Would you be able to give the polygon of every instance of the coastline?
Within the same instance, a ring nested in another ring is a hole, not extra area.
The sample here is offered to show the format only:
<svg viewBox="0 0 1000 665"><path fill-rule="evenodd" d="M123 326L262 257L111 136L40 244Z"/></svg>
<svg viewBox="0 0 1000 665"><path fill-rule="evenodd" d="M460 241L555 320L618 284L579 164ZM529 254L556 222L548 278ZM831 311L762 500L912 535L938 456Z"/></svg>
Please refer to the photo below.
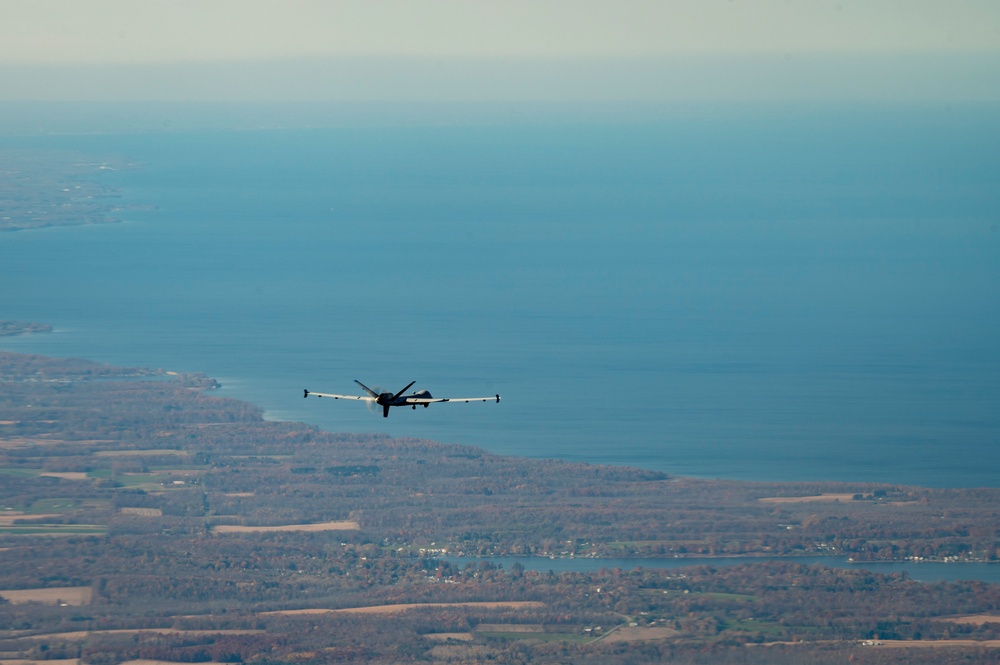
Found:
<svg viewBox="0 0 1000 665"><path fill-rule="evenodd" d="M0 337L13 336L31 334L50 333L54 330L52 325L17 321L8 321L0 320Z"/></svg>
<svg viewBox="0 0 1000 665"><path fill-rule="evenodd" d="M495 455L474 447L360 434L333 434L302 423L267 421L260 406L207 393L220 384L202 374L179 374L171 371L113 367L82 360L56 359L0 352L9 374L25 371L43 385L77 384L98 391L122 381L118 396L131 389L140 396L161 386L199 402L212 411L235 411L224 419L238 422L249 417L244 427L264 432L274 428L338 442L376 441L374 450L357 449L349 463L325 469L332 474L381 473L382 446L396 451L398 463L415 453L427 447L442 451L443 458L461 474L461 460L478 460L498 469L492 475L512 472L529 476L550 469L559 469L558 487L580 474L593 473L612 482L630 481L629 501L636 504L619 518L636 524L604 529L606 542L593 538L585 513L573 519L572 496L602 496L604 481L576 488L548 509L553 520L571 519L580 531L571 548L546 545L544 538L535 544L457 541L446 547L430 547L410 538L403 548L407 556L438 556L466 558L529 556L529 561L596 562L606 561L658 562L662 565L697 565L684 562L751 562L767 560L838 559L842 565L889 564L988 564L994 561L986 542L930 551L919 538L910 542L880 538L873 542L893 542L891 549L856 542L869 520L882 522L891 517L902 525L917 521L935 504L944 501L969 512L977 501L985 520L994 504L1000 505L1000 490L935 489L885 484L830 482L762 482L690 478L626 467ZM753 511L769 535L752 535L754 531L705 539L671 534L672 526L649 521L657 511L651 505L688 494L711 512L693 521L727 519L730 512ZM242 533L349 529L364 532L365 525L357 508L348 515L324 515L319 519L258 522L208 521L217 533ZM113 444L114 432L76 434L91 446L101 436L108 436L108 445L90 449L94 464L105 465L118 460L174 459L180 462L194 454L187 448L173 449L160 443L122 448ZM95 482L100 476L65 468L41 470L38 475L70 481ZM0 440L16 447L32 439L8 434L23 424L13 417L0 421ZM185 417L171 425L168 417L158 428L196 427L209 431L218 425ZM194 469L162 478L162 482L183 486L204 472ZM860 520L858 533L838 533L834 520ZM254 493L230 487L225 495L232 499L261 499ZM482 481L483 509L489 510L494 481ZM315 477L318 466L288 466L289 473ZM72 441L72 432L59 432L36 438ZM942 545L961 542L944 532L936 536ZM426 504L428 494L419 492L408 500ZM182 411L165 404L166 414ZM833 529L835 536L813 536ZM511 483L505 493L517 488Z"/></svg>
<svg viewBox="0 0 1000 665"><path fill-rule="evenodd" d="M8 294L9 315L58 323L60 335L8 344L6 349L97 359L121 366L137 360L153 366L206 371L226 382L221 394L264 406L268 417L309 423L330 431L377 431L453 443L475 442L495 452L644 467L694 477L757 480L854 480L945 487L997 486L996 477L981 460L993 460L996 359L959 339L947 344L956 354L935 345L938 334L910 339L905 350L882 345L894 332L877 321L851 321L851 329L875 334L870 344L838 346L837 339L805 336L806 348L769 349L759 337L731 338L733 321L706 310L693 326L654 319L630 321L581 356L609 313L580 292L549 321L534 319L531 292L517 292L527 306L484 308L465 292L435 289L444 270L479 268L432 261L422 271L427 288L402 297L367 267L378 263L380 241L363 238L341 216L364 213L362 204L317 206L344 193L341 185L313 180L294 149L310 140L337 146L326 134L303 136L178 137L161 145L158 137L58 140L51 145L132 155L144 165L138 170L94 176L100 184L120 188L122 198L104 201L107 205L156 203L156 214L124 214L127 225L5 235L9 278L25 287ZM389 382L398 372L444 395L482 386L517 397L499 409L397 413L384 422L369 417L364 409L332 408L297 399L303 386L337 393L353 388L351 378ZM200 144L209 153L227 154L226 148L242 148L293 169L302 197L284 179L259 188L260 223L231 195L235 184L268 172L205 158L194 172L183 167L182 154L197 155ZM894 223L874 235L858 236L863 261L883 233L904 243L906 251L926 251ZM419 215L398 240L434 240L450 229ZM659 347L657 339L683 340L709 322L725 333L700 351L683 342ZM410 323L419 352L392 345L393 319ZM703 250L726 250L688 228L695 246L688 259L700 265ZM272 219L276 212L297 225L286 227L297 251L280 254L285 242ZM956 319L951 329L982 332L966 335L972 343L989 331L973 319ZM654 386L663 393L653 406L631 396L630 387ZM548 403L553 387L567 390L592 385L558 407ZM796 317L823 310L822 302L803 308L793 297L781 313ZM347 279L341 287L309 287L313 275ZM673 232L648 236L646 247L672 246ZM755 236L762 229L735 223L718 227ZM494 233L475 229L469 249L475 250ZM148 303L149 310L132 317L122 303ZM346 253L322 241L336 228ZM532 378L518 368L536 367L553 385ZM314 245L323 260L300 270ZM543 268L525 247L530 275ZM832 259L844 236L830 234ZM797 239L765 231L762 241ZM201 196L197 180L212 185L212 195ZM673 293L690 305L695 293ZM387 293L376 306L368 292ZM263 270L265 255L279 271ZM458 343L463 355L441 348ZM741 268L760 275L751 262ZM964 225L952 235L975 231ZM262 269L243 272L248 263Z"/></svg>
<svg viewBox="0 0 1000 665"><path fill-rule="evenodd" d="M568 132L556 123L530 135L508 132L328 133L211 133L48 139L43 144L98 155L74 162L67 152L36 152L43 173L15 184L23 221L53 231L1 234L9 317L56 323L55 334L1 338L0 364L0 597L12 590L19 604L0 601L0 653L23 662L373 662L770 663L876 661L901 665L934 655L949 662L995 663L1000 636L1000 488L994 476L995 319L976 313L998 283L987 187L967 169L996 161L981 139L995 130L891 112L873 125L838 113L806 116L809 132L764 113L758 122L651 124L654 133ZM511 399L502 410L381 414L308 408L301 387L339 392L358 370L366 382L402 373L441 393L490 382ZM101 168L106 150L138 157L147 167L117 174ZM750 154L764 165L748 199L742 174ZM713 222L657 226L655 219L685 220L689 212ZM49 327L12 322L12 331L43 334ZM895 139L871 141L886 126Z"/></svg>
<svg viewBox="0 0 1000 665"><path fill-rule="evenodd" d="M0 157L6 166L0 177L0 197L5 198L5 208L0 219L0 232L8 232L43 229L57 227L111 224L122 222L121 214L126 210L119 205L120 192L101 183L98 179L102 173L136 167L122 159L110 158L97 159L71 150L51 149L33 150L0 148Z"/></svg>
<svg viewBox="0 0 1000 665"><path fill-rule="evenodd" d="M0 617L18 629L0 634L2 651L26 659L43 639L50 655L77 650L85 636L87 653L204 660L197 649L221 648L219 658L298 660L303 651L335 648L338 655L364 630L365 649L351 658L379 662L427 662L426 658L399 660L403 647L433 654L444 644L545 661L558 648L573 662L628 662L638 646L657 663L680 654L730 654L738 660L744 649L793 643L797 655L831 651L842 661L865 641L961 649L987 663L1000 627L992 620L1000 590L995 577L961 572L1000 571L991 564L922 564L925 572L944 565L958 574L935 578L915 574L892 560L843 565L829 559L833 547L886 557L892 552L949 551L959 543L976 553L994 542L973 535L989 532L1000 505L1000 492L828 483L760 483L675 477L628 468L494 455L480 449L416 439L331 433L297 423L265 421L260 407L215 395L180 375L139 376L126 368L0 352L0 394L6 412L0 424L0 595L13 591L20 604L0 604ZM851 494L851 501L815 499L830 494ZM811 499L774 503L772 497ZM934 526L915 538L914 527ZM912 662L904 649L896 662ZM960 629L964 641L948 641Z"/></svg>

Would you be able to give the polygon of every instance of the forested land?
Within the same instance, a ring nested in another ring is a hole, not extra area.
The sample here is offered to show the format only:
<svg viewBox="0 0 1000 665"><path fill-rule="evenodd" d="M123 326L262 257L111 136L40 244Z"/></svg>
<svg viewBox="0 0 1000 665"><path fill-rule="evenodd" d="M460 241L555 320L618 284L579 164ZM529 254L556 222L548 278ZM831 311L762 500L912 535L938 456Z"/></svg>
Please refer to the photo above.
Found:
<svg viewBox="0 0 1000 665"><path fill-rule="evenodd" d="M100 176L103 172L132 167L124 159L112 157L100 158L67 150L7 149L0 150L0 231L22 230L48 227L110 223L120 221L121 204L118 192L101 182Z"/></svg>
<svg viewBox="0 0 1000 665"><path fill-rule="evenodd" d="M183 661L314 662L688 662L795 663L996 662L1000 627L1000 586L976 582L918 583L901 576L761 560L753 556L835 554L862 560L932 559L993 561L1000 557L1000 489L924 489L887 484L759 483L681 478L646 470L498 456L479 449L412 439L325 432L304 424L265 421L257 406L212 395L210 377L0 352L0 598L0 657L79 658L92 664L142 658ZM561 557L636 557L745 555L746 565L574 573L533 572L520 565L464 564L459 556L530 555ZM332 612L401 604L419 605L392 613ZM38 593L35 602L8 593L17 590Z"/></svg>

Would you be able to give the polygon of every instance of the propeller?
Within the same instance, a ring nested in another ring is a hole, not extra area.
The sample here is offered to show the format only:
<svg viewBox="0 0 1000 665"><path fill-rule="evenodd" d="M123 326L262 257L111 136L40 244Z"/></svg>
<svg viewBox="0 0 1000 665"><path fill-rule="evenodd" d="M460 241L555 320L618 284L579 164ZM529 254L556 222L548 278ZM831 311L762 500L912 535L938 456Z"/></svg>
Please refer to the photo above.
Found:
<svg viewBox="0 0 1000 665"><path fill-rule="evenodd" d="M383 392L380 386L374 386L370 389L358 382L375 400L365 402L366 407L370 413L374 414L381 412L381 409L376 400L377 400L382 392Z"/></svg>

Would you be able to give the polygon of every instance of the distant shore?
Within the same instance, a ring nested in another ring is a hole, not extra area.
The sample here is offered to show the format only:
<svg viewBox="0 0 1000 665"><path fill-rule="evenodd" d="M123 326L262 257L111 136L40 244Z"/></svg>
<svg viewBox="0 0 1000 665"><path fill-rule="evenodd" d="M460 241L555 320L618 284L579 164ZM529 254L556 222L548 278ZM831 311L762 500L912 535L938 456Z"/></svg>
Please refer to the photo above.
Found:
<svg viewBox="0 0 1000 665"><path fill-rule="evenodd" d="M119 192L100 181L102 173L133 167L123 160L111 158L96 161L91 157L67 151L51 150L24 150L2 149L0 156L5 168L0 174L0 198L5 199L5 207L0 216L0 231L15 231L56 227L114 223L122 221L120 215Z"/></svg>
<svg viewBox="0 0 1000 665"><path fill-rule="evenodd" d="M0 320L0 337L26 334L51 333L53 329L52 325L17 321L6 321Z"/></svg>

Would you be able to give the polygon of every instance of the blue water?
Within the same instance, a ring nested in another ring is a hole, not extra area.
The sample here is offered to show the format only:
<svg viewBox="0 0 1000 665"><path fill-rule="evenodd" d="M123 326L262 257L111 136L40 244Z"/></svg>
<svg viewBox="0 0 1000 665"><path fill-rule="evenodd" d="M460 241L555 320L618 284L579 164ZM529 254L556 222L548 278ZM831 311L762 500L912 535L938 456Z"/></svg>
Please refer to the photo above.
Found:
<svg viewBox="0 0 1000 665"><path fill-rule="evenodd" d="M496 453L634 465L684 475L762 480L830 479L944 486L1000 486L1000 124L996 107L913 107L668 109L650 116L559 123L520 115L508 122L350 124L306 129L212 130L0 138L0 146L44 147L123 156L143 166L100 176L122 192L121 204L156 208L125 211L123 224L0 234L0 318L52 323L57 333L1 340L9 350L207 373L225 384L220 394L259 403L269 418L306 421L332 431L377 432L480 446ZM503 395L503 403L448 404L375 416L360 403L302 399L302 390L356 393L354 379L395 392L411 381L441 396Z"/></svg>

